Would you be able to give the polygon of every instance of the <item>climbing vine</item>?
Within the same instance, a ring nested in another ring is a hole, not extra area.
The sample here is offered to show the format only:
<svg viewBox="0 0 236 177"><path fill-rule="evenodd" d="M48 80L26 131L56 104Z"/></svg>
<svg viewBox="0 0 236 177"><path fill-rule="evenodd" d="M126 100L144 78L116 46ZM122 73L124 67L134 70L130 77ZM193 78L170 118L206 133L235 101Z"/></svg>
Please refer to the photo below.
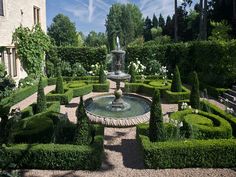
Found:
<svg viewBox="0 0 236 177"><path fill-rule="evenodd" d="M50 39L42 30L40 26L41 25L35 25L31 30L30 28L21 26L17 28L13 34L13 42L15 45L17 49L17 53L19 57L23 67L29 76L31 74L36 74L37 76L42 74L42 68L43 68L45 52L47 52L48 51L51 44Z"/></svg>

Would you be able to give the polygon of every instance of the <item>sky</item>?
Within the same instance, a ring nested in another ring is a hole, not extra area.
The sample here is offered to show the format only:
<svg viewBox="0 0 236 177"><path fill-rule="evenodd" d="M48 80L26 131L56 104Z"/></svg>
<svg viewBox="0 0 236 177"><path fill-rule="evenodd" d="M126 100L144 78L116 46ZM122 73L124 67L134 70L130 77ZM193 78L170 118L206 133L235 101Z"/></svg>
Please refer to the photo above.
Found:
<svg viewBox="0 0 236 177"><path fill-rule="evenodd" d="M47 0L47 25L49 27L52 22L53 17L60 13L70 17L69 18L76 24L77 31L82 31L86 35L91 31L101 32L105 32L105 21L106 17L109 12L109 8L115 3L122 3L124 4L129 3L133 3L137 5L140 9L143 14L144 19L147 15L152 18L154 12L158 17L160 13L165 17L174 13L174 0ZM182 0L178 0L179 4L180 4ZM194 0L192 1L198 1Z"/></svg>

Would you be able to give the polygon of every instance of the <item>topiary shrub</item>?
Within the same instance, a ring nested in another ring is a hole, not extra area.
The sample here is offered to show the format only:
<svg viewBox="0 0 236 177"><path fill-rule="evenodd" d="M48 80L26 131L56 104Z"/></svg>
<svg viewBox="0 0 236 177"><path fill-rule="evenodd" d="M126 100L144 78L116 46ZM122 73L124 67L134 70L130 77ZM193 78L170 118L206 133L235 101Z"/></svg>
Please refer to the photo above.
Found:
<svg viewBox="0 0 236 177"><path fill-rule="evenodd" d="M38 86L37 101L36 109L36 113L40 113L46 111L47 107L45 93L44 94L44 89L42 81L42 78L40 78Z"/></svg>
<svg viewBox="0 0 236 177"><path fill-rule="evenodd" d="M103 65L101 63L99 71L99 82L100 84L104 84L106 81L106 74L105 74Z"/></svg>
<svg viewBox="0 0 236 177"><path fill-rule="evenodd" d="M129 73L131 77L130 79L130 83L135 83L136 81L136 75L135 66L133 62L132 62L129 68Z"/></svg>
<svg viewBox="0 0 236 177"><path fill-rule="evenodd" d="M174 92L182 92L182 84L179 71L177 64L174 71L174 74L171 87L171 91Z"/></svg>
<svg viewBox="0 0 236 177"><path fill-rule="evenodd" d="M153 96L152 101L150 116L149 127L149 138L151 142L162 141L166 140L165 139L165 131L163 122L162 111L160 101L160 95L159 90L156 89Z"/></svg>
<svg viewBox="0 0 236 177"><path fill-rule="evenodd" d="M56 85L56 89L55 90L57 94L63 94L64 92L63 84L63 80L62 76L58 76L57 78Z"/></svg>
<svg viewBox="0 0 236 177"><path fill-rule="evenodd" d="M192 108L199 109L200 107L200 103L199 88L199 83L198 76L196 72L194 72L193 75L192 83L192 87L190 97L190 104Z"/></svg>
<svg viewBox="0 0 236 177"><path fill-rule="evenodd" d="M88 120L88 118L85 111L84 106L83 99L84 98L80 97L80 102L78 107L76 111L77 121L77 125L75 135L74 144L81 145L86 145L90 144L91 140L91 126Z"/></svg>

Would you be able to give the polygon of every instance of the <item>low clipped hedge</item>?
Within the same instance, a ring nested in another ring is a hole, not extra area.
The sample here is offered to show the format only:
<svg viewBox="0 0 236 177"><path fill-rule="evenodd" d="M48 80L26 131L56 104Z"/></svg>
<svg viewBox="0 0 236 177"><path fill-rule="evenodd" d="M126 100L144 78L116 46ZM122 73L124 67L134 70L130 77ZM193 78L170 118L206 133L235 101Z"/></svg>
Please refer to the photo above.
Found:
<svg viewBox="0 0 236 177"><path fill-rule="evenodd" d="M21 111L21 117L24 118L32 116L35 114L36 107L36 103L33 103L33 104L29 106ZM56 112L60 112L60 102L48 102L47 105L47 111Z"/></svg>
<svg viewBox="0 0 236 177"><path fill-rule="evenodd" d="M163 93L163 97L165 98L168 103L177 103L182 100L188 100L190 97L190 90L183 86L182 87L182 92L173 92L169 90L165 90Z"/></svg>
<svg viewBox="0 0 236 177"><path fill-rule="evenodd" d="M54 170L52 169L65 170L96 170L100 168L102 163L102 159L104 150L103 146L104 128L103 126L99 126L95 125L94 127L95 131L95 139L93 144L89 145L82 145L60 144L14 144L7 147L3 147L3 151L0 151L1 160L6 164L10 162L18 165L14 168L21 169L49 169ZM0 168L2 168L4 163L0 163Z"/></svg>
<svg viewBox="0 0 236 177"><path fill-rule="evenodd" d="M107 81L103 84L95 83L93 85L93 92L108 92L110 87L110 85L109 81Z"/></svg>
<svg viewBox="0 0 236 177"><path fill-rule="evenodd" d="M87 85L80 87L76 88L72 88L73 93L73 97L77 97L85 95L91 93L93 90L93 86L91 85Z"/></svg>
<svg viewBox="0 0 236 177"><path fill-rule="evenodd" d="M229 122L232 128L234 138L235 136L236 138L236 117L228 113L227 113L223 110L212 104L207 101L201 101L201 103L202 107L209 108L209 111L223 118Z"/></svg>
<svg viewBox="0 0 236 177"><path fill-rule="evenodd" d="M142 150L144 162L145 167L153 169L162 168L160 169L169 168L191 168L195 167L208 168L226 168L235 167L236 161L236 139L229 139L207 140L190 140L174 141L158 142L152 143L147 136L142 135L138 132L137 138Z"/></svg>
<svg viewBox="0 0 236 177"><path fill-rule="evenodd" d="M19 121L15 126L12 131L12 141L15 143L50 143L52 139L52 136L54 131L53 124L54 126L53 121L51 118L52 113L50 112L42 112L44 113L37 114L30 117L28 117Z"/></svg>
<svg viewBox="0 0 236 177"><path fill-rule="evenodd" d="M66 89L64 94L56 94L53 92L50 93L46 95L46 98L48 102L57 101L61 102L60 103L60 104L65 105L67 104L72 100L73 96L73 91L72 89L68 89L67 91Z"/></svg>
<svg viewBox="0 0 236 177"><path fill-rule="evenodd" d="M99 77L97 76L85 76L71 77L63 76L63 80L67 82L76 81L82 81L86 82L91 83L98 81ZM56 78L48 78L48 85L55 85L56 83Z"/></svg>
<svg viewBox="0 0 236 177"><path fill-rule="evenodd" d="M202 90L207 89L207 93L211 96L217 99L220 97L218 96L224 95L222 94L230 89L222 88L217 88L206 84L202 82L200 82L200 89Z"/></svg>
<svg viewBox="0 0 236 177"><path fill-rule="evenodd" d="M209 113L201 111L200 110L197 114L192 112L194 111L190 109L187 110L181 111L171 114L170 118L175 120L182 121L183 121L183 131L185 131L185 136L197 139L220 139L231 138L232 136L232 129L228 121L216 115Z"/></svg>

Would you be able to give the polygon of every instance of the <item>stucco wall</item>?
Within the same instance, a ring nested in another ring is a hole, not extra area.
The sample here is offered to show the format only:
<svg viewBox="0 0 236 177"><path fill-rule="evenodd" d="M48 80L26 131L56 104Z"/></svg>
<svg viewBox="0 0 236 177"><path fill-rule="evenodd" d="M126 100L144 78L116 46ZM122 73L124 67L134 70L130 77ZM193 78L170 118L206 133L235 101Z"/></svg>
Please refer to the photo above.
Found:
<svg viewBox="0 0 236 177"><path fill-rule="evenodd" d="M36 6L40 8L40 22L43 30L46 32L46 0L3 0L4 2L4 11L5 16L0 16L0 46L12 46L12 33L14 32L15 28L19 27L21 23L24 27L26 27L32 28L34 22L33 7ZM21 12L22 10L23 14Z"/></svg>

